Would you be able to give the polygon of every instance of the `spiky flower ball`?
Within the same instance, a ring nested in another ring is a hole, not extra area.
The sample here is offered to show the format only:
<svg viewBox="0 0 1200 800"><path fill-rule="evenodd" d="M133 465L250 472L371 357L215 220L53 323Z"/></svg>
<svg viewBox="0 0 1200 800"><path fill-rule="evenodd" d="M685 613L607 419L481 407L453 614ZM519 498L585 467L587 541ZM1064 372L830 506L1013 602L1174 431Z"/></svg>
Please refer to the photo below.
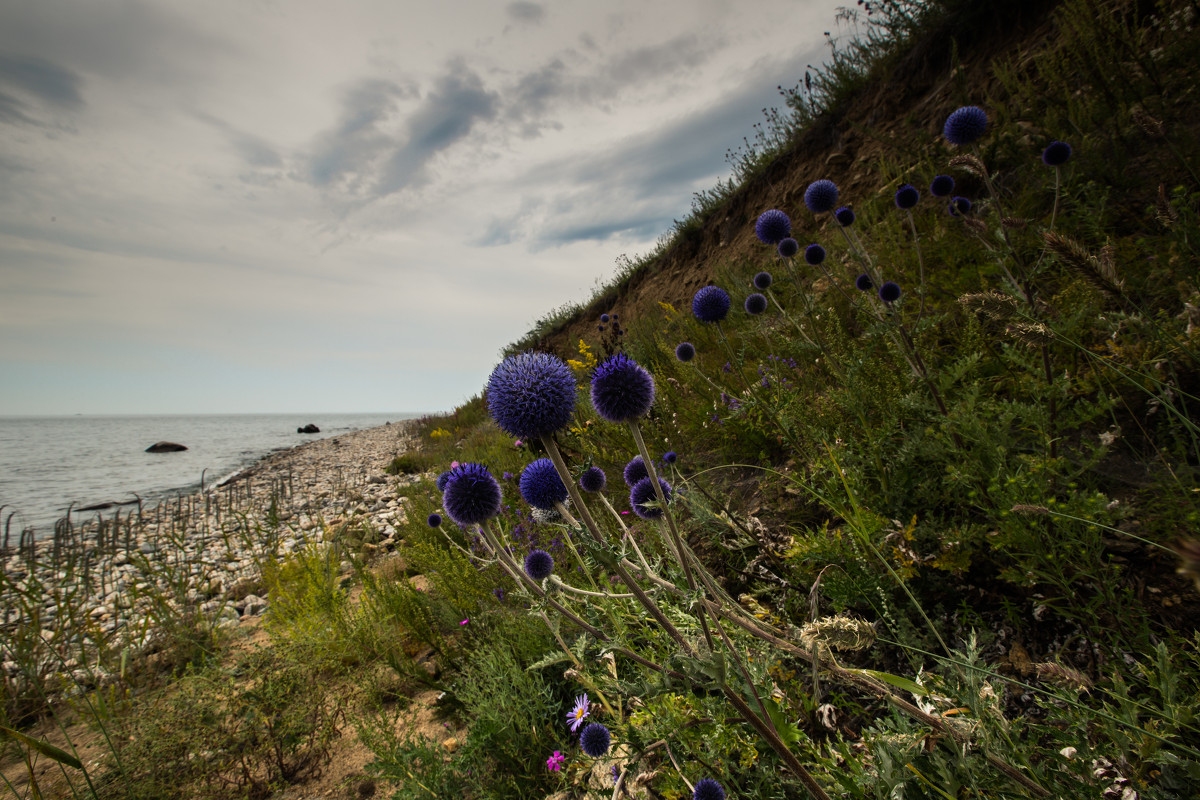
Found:
<svg viewBox="0 0 1200 800"><path fill-rule="evenodd" d="M559 358L545 353L521 353L507 358L496 367L489 378L486 389L489 412L500 427L513 436L528 439L548 435L566 426L574 413L576 386L570 367Z"/></svg>
<svg viewBox="0 0 1200 800"><path fill-rule="evenodd" d="M711 778L703 778L695 784L693 794L693 800L724 800L725 794L722 786L715 780Z"/></svg>
<svg viewBox="0 0 1200 800"><path fill-rule="evenodd" d="M455 522L464 527L481 523L500 512L501 502L501 486L483 465L475 463L466 463L452 469L448 478L443 496L443 506L448 516Z"/></svg>
<svg viewBox="0 0 1200 800"><path fill-rule="evenodd" d="M819 244L814 243L807 246L805 250L805 261L810 265L816 266L820 264L825 260L826 254L825 248Z"/></svg>
<svg viewBox="0 0 1200 800"><path fill-rule="evenodd" d="M438 528L442 523L442 516L436 513L431 513L427 519L427 523L430 528Z"/></svg>
<svg viewBox="0 0 1200 800"><path fill-rule="evenodd" d="M584 753L592 757L599 757L608 752L611 744L611 735L607 728L599 723L590 723L583 730L580 736L580 746Z"/></svg>
<svg viewBox="0 0 1200 800"><path fill-rule="evenodd" d="M972 211L972 203L968 198L960 196L955 196L949 202L947 208L949 214L953 216L964 216Z"/></svg>
<svg viewBox="0 0 1200 800"><path fill-rule="evenodd" d="M632 486L630 496L631 507L638 516L644 519L656 519L662 516L665 510L660 507L646 505L658 498L651 477L646 476ZM665 498L669 501L672 495L672 487L664 480L659 478L658 482Z"/></svg>
<svg viewBox="0 0 1200 800"><path fill-rule="evenodd" d="M873 286L873 282L868 274L865 273L858 276L855 282L855 287L861 291L869 291Z"/></svg>
<svg viewBox="0 0 1200 800"><path fill-rule="evenodd" d="M916 206L920 197L919 191L915 187L910 184L904 184L896 192L894 198L895 205L902 210L909 210Z"/></svg>
<svg viewBox="0 0 1200 800"><path fill-rule="evenodd" d="M759 240L766 244L775 245L790 235L791 227L791 221L785 213L776 209L771 209L760 215L756 222L755 231Z"/></svg>
<svg viewBox="0 0 1200 800"><path fill-rule="evenodd" d="M678 360L685 363L691 361L695 355L695 346L688 342L683 342L676 347L675 354Z"/></svg>
<svg viewBox="0 0 1200 800"><path fill-rule="evenodd" d="M901 289L899 285L894 282L889 281L883 283L879 290L879 298L886 303L893 303L899 299L901 295Z"/></svg>
<svg viewBox="0 0 1200 800"><path fill-rule="evenodd" d="M554 566L553 556L541 549L534 549L524 559L524 570L529 577L540 582L552 574Z"/></svg>
<svg viewBox="0 0 1200 800"><path fill-rule="evenodd" d="M804 192L804 203L812 213L817 214L831 211L836 206L839 194L838 187L831 180L823 179L811 182Z"/></svg>
<svg viewBox="0 0 1200 800"><path fill-rule="evenodd" d="M770 273L763 271L756 274L753 279L753 286L761 291L765 291L773 284L773 279Z"/></svg>
<svg viewBox="0 0 1200 800"><path fill-rule="evenodd" d="M649 372L622 352L617 352L600 364L594 371L591 383L591 401L597 413L606 420L617 423L628 422L643 416L648 412L655 396L655 383Z"/></svg>
<svg viewBox="0 0 1200 800"><path fill-rule="evenodd" d="M777 252L782 258L787 259L793 258L799 250L799 243L794 239L789 237L780 241L777 248Z"/></svg>
<svg viewBox="0 0 1200 800"><path fill-rule="evenodd" d="M963 106L951 113L944 124L943 137L952 144L962 146L974 143L984 135L988 124L988 120L986 112L978 106Z"/></svg>
<svg viewBox="0 0 1200 800"><path fill-rule="evenodd" d="M551 459L543 457L532 462L522 471L519 481L519 490L522 497L528 504L536 508L550 510L567 499L568 493Z"/></svg>
<svg viewBox="0 0 1200 800"><path fill-rule="evenodd" d="M695 294L692 304L693 314L699 321L709 323L718 323L725 318L731 308L731 298L725 290L717 286L710 285L702 288Z"/></svg>
<svg viewBox="0 0 1200 800"><path fill-rule="evenodd" d="M606 486L607 479L604 470L597 466L593 466L584 471L580 478L579 483L580 487L586 492L593 493L603 491Z"/></svg>
<svg viewBox="0 0 1200 800"><path fill-rule="evenodd" d="M1041 157L1044 164L1053 167L1057 167L1066 163L1070 158L1072 154L1072 149L1070 145L1064 142L1058 141L1053 141L1044 150Z"/></svg>
<svg viewBox="0 0 1200 800"><path fill-rule="evenodd" d="M665 463L670 465L676 463L678 457L676 451L668 451L663 455L662 459Z"/></svg>
<svg viewBox="0 0 1200 800"><path fill-rule="evenodd" d="M602 313L600 317L600 323L607 324L610 320L610 316L606 313Z"/></svg>
<svg viewBox="0 0 1200 800"><path fill-rule="evenodd" d="M748 295L744 303L744 307L747 313L754 315L762 314L767 308L768 304L767 298L762 293L753 293Z"/></svg>
<svg viewBox="0 0 1200 800"><path fill-rule="evenodd" d="M631 488L641 480L648 477L649 473L642 457L639 455L633 457L625 466L623 472L623 478L627 486Z"/></svg>
<svg viewBox="0 0 1200 800"><path fill-rule="evenodd" d="M847 206L840 206L834 213L835 220L843 227L848 227L852 225L856 219L855 211Z"/></svg>
<svg viewBox="0 0 1200 800"><path fill-rule="evenodd" d="M450 471L448 470L439 474L436 480L436 486L439 492L444 492L446 484L450 476Z"/></svg>
<svg viewBox="0 0 1200 800"><path fill-rule="evenodd" d="M945 197L950 195L955 186L955 182L952 176L946 175L937 175L932 181L930 187L930 193L936 197Z"/></svg>

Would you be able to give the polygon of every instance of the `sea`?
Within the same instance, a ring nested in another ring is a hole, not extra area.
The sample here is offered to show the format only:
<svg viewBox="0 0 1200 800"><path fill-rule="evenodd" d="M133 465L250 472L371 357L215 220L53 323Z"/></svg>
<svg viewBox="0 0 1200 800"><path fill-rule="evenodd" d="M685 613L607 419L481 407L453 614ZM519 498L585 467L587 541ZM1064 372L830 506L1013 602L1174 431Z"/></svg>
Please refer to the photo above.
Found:
<svg viewBox="0 0 1200 800"><path fill-rule="evenodd" d="M14 541L20 531L32 529L37 539L52 535L56 521L63 518L71 507L73 521L80 521L98 513L74 511L87 506L132 501L138 495L146 505L200 489L202 478L205 486L212 486L272 453L310 441L422 416L416 413L318 414L161 415L157 416L88 415L28 417L0 416L0 537L6 528ZM162 440L186 445L187 451L147 454L146 448ZM300 434L296 429L312 423L321 430L317 434ZM111 517L113 508L99 512Z"/></svg>

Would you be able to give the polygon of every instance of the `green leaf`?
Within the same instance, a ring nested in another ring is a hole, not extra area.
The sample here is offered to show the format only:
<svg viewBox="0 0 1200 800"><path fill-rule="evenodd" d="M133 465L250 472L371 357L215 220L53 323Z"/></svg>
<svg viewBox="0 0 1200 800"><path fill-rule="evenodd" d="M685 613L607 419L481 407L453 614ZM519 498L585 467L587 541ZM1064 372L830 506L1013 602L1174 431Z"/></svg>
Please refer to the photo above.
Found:
<svg viewBox="0 0 1200 800"><path fill-rule="evenodd" d="M82 770L84 766L76 757L44 741L38 740L4 726L0 726L0 735L4 735L41 753L47 757L66 765Z"/></svg>
<svg viewBox="0 0 1200 800"><path fill-rule="evenodd" d="M862 669L853 671L868 675L878 680L914 694L918 696L923 696L929 694L928 690L910 679L883 672L871 670Z"/></svg>
<svg viewBox="0 0 1200 800"><path fill-rule="evenodd" d="M788 747L795 745L800 740L800 733L796 725L788 720L782 707L772 698L764 698L763 703L779 736Z"/></svg>

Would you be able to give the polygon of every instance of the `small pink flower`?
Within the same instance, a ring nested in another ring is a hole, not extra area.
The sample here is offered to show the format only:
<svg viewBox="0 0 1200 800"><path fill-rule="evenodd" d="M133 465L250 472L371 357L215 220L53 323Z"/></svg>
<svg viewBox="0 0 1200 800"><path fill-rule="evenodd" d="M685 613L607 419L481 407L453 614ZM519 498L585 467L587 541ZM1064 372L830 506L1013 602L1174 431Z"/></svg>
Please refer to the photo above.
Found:
<svg viewBox="0 0 1200 800"><path fill-rule="evenodd" d="M460 621L460 626L465 625L469 622L469 618Z"/></svg>
<svg viewBox="0 0 1200 800"><path fill-rule="evenodd" d="M516 439L513 444L515 448L519 448L523 445L523 441L520 439Z"/></svg>
<svg viewBox="0 0 1200 800"><path fill-rule="evenodd" d="M460 466L460 463L456 460L452 461L450 465L451 469L454 469Z"/></svg>
<svg viewBox="0 0 1200 800"><path fill-rule="evenodd" d="M556 750L551 757L547 758L547 768L551 771L560 771L565 760L565 756L561 752Z"/></svg>

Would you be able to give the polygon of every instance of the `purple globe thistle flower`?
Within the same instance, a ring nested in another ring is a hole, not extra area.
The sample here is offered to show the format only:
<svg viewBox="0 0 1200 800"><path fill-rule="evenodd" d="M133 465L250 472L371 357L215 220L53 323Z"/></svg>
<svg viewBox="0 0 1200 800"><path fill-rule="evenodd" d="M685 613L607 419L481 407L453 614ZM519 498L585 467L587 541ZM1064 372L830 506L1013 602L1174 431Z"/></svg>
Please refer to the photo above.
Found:
<svg viewBox="0 0 1200 800"><path fill-rule="evenodd" d="M590 723L585 727L580 735L580 746L584 753L592 757L599 757L607 753L611 745L611 735L607 728L599 723Z"/></svg>
<svg viewBox="0 0 1200 800"><path fill-rule="evenodd" d="M438 528L442 523L442 516L436 513L431 513L427 519L427 523L430 528Z"/></svg>
<svg viewBox="0 0 1200 800"><path fill-rule="evenodd" d="M552 574L554 566L554 559L549 553L540 549L533 549L526 557L524 561L524 570L529 577L536 581L542 581Z"/></svg>
<svg viewBox="0 0 1200 800"><path fill-rule="evenodd" d="M452 470L447 481L443 497L443 506L448 516L455 522L464 527L481 523L500 512L501 502L501 487L484 465L474 463L460 464Z"/></svg>
<svg viewBox="0 0 1200 800"><path fill-rule="evenodd" d="M988 118L986 112L978 106L963 106L951 113L944 124L943 137L952 144L962 146L974 143L984 135L988 124Z"/></svg>
<svg viewBox="0 0 1200 800"><path fill-rule="evenodd" d="M763 271L755 275L752 282L755 287L761 291L767 290L773 284L773 279L770 273Z"/></svg>
<svg viewBox="0 0 1200 800"><path fill-rule="evenodd" d="M448 470L439 474L436 480L436 486L439 492L444 492L446 484L450 476L450 471Z"/></svg>
<svg viewBox="0 0 1200 800"><path fill-rule="evenodd" d="M610 316L606 313L602 313L600 317L600 322L606 324L610 321Z"/></svg>
<svg viewBox="0 0 1200 800"><path fill-rule="evenodd" d="M569 422L574 412L576 393L576 384L570 369L560 358L544 353L523 353L508 357L496 367L489 378L486 390L489 413L501 428L513 436L527 439L540 437L557 431Z"/></svg>
<svg viewBox="0 0 1200 800"><path fill-rule="evenodd" d="M1044 150L1041 157L1044 164L1053 167L1059 167L1068 161L1072 154L1072 149L1070 145L1064 142L1058 141L1053 141Z"/></svg>
<svg viewBox="0 0 1200 800"><path fill-rule="evenodd" d="M841 206L834 212L834 216L837 222L843 227L848 227L852 225L856 218L855 212L848 206Z"/></svg>
<svg viewBox="0 0 1200 800"><path fill-rule="evenodd" d="M632 421L647 414L655 396L655 383L649 372L622 352L617 352L599 365L594 372L591 383L591 401L598 414L609 422L619 423Z"/></svg>
<svg viewBox="0 0 1200 800"><path fill-rule="evenodd" d="M873 282L868 274L865 273L858 276L855 282L855 287L861 291L869 291L873 286Z"/></svg>
<svg viewBox="0 0 1200 800"><path fill-rule="evenodd" d="M652 507L646 504L657 499L654 485L650 477L646 476L631 487L630 502L635 514L644 519L656 519L662 516L665 510L660 507ZM665 498L669 501L672 495L672 487L664 480L659 478L658 482Z"/></svg>
<svg viewBox="0 0 1200 800"><path fill-rule="evenodd" d="M762 213L756 221L755 230L756 235L761 242L771 245L778 245L780 241L789 236L791 229L791 221L785 213L775 208Z"/></svg>
<svg viewBox="0 0 1200 800"><path fill-rule="evenodd" d="M919 190L910 184L903 184L896 192L894 198L895 205L902 210L909 210L916 206L920 197Z"/></svg>
<svg viewBox="0 0 1200 800"><path fill-rule="evenodd" d="M678 457L676 451L668 451L663 455L662 460L667 464L675 464Z"/></svg>
<svg viewBox="0 0 1200 800"><path fill-rule="evenodd" d="M568 723L572 732L577 731L589 713L589 700L587 694L586 693L576 698L574 706L567 716Z"/></svg>
<svg viewBox="0 0 1200 800"><path fill-rule="evenodd" d="M693 794L693 800L725 800L725 794L722 786L715 780L711 778L703 778L695 784Z"/></svg>
<svg viewBox="0 0 1200 800"><path fill-rule="evenodd" d="M676 347L675 354L678 360L685 363L691 361L695 355L695 346L688 342L683 342Z"/></svg>
<svg viewBox="0 0 1200 800"><path fill-rule="evenodd" d="M836 206L839 193L838 188L835 183L827 179L823 179L811 182L804 192L804 203L812 213L817 214L832 210Z"/></svg>
<svg viewBox="0 0 1200 800"><path fill-rule="evenodd" d="M522 497L530 506L546 510L554 509L558 503L563 503L569 494L550 458L542 457L528 464L522 472L519 481L519 490Z"/></svg>
<svg viewBox="0 0 1200 800"><path fill-rule="evenodd" d="M767 309L768 303L766 296L760 293L753 293L748 295L744 303L744 307L747 313L754 315L758 315L762 313Z"/></svg>
<svg viewBox="0 0 1200 800"><path fill-rule="evenodd" d="M623 471L623 477L627 486L631 488L641 480L649 475L648 470L641 456L639 455L633 457L626 465Z"/></svg>
<svg viewBox="0 0 1200 800"><path fill-rule="evenodd" d="M693 314L699 321L709 323L718 323L725 318L731 308L731 298L725 290L715 285L702 287L695 295L692 304Z"/></svg>
<svg viewBox="0 0 1200 800"><path fill-rule="evenodd" d="M955 182L952 176L946 175L937 175L932 181L930 187L930 193L936 197L945 197L950 195L955 186Z"/></svg>
<svg viewBox="0 0 1200 800"><path fill-rule="evenodd" d="M949 202L947 208L949 214L953 216L964 216L972 211L972 203L968 198L960 196L955 196Z"/></svg>
<svg viewBox="0 0 1200 800"><path fill-rule="evenodd" d="M778 253L782 258L787 259L793 258L799 250L799 243L793 238L788 237L780 241L777 248Z"/></svg>
<svg viewBox="0 0 1200 800"><path fill-rule="evenodd" d="M584 471L578 483L585 492L594 493L603 491L606 486L607 480L605 472L599 466L593 466Z"/></svg>
<svg viewBox="0 0 1200 800"><path fill-rule="evenodd" d="M895 302L901 297L901 289L899 285L894 282L888 281L883 283L879 290L879 298L884 302L890 304Z"/></svg>
<svg viewBox="0 0 1200 800"><path fill-rule="evenodd" d="M805 250L805 262L814 266L819 265L825 260L826 254L825 248L819 244L814 243L807 246Z"/></svg>

